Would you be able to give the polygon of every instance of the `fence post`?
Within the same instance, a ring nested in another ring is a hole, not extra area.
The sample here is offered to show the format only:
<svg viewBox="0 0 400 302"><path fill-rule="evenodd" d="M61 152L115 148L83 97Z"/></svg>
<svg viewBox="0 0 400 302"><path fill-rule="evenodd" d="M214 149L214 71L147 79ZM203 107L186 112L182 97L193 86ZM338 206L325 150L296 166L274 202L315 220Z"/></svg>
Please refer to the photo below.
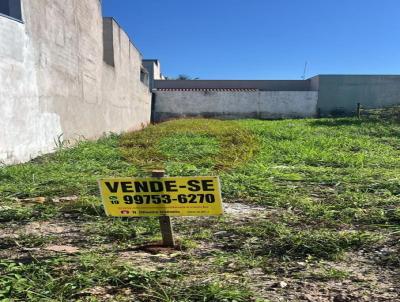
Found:
<svg viewBox="0 0 400 302"><path fill-rule="evenodd" d="M317 110L317 118L321 118L321 108L318 107Z"/></svg>
<svg viewBox="0 0 400 302"><path fill-rule="evenodd" d="M357 103L357 116L359 120L361 117L361 103Z"/></svg>
<svg viewBox="0 0 400 302"><path fill-rule="evenodd" d="M175 245L174 237L171 219L169 216L161 216L160 215L159 220L161 231L163 242L163 246L168 247L174 247ZM159 178L161 178L165 176L165 171L163 170L153 170L152 173L152 177Z"/></svg>

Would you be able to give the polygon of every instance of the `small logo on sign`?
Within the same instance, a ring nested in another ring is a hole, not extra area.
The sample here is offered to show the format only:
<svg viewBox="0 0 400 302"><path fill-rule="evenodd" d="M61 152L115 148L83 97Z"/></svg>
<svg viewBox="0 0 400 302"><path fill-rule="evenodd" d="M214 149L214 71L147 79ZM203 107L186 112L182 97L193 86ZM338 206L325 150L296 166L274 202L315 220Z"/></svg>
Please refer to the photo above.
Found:
<svg viewBox="0 0 400 302"><path fill-rule="evenodd" d="M120 214L128 215L130 212L126 210L124 210L120 212L122 213Z"/></svg>

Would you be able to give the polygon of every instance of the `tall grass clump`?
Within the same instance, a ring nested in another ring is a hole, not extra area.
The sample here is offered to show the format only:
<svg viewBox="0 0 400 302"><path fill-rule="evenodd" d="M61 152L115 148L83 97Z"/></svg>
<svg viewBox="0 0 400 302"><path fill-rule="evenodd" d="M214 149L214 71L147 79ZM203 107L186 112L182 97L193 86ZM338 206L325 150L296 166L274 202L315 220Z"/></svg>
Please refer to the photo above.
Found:
<svg viewBox="0 0 400 302"><path fill-rule="evenodd" d="M134 132L124 135L121 140L122 153L126 159L143 170L149 170L159 168L166 168L168 172L172 172L175 174L189 174L191 170L198 171L202 169L208 172L224 170L236 167L251 158L258 148L257 140L255 135L235 122L227 121L196 119L188 120L176 120L163 123L155 126L151 126L140 132Z"/></svg>

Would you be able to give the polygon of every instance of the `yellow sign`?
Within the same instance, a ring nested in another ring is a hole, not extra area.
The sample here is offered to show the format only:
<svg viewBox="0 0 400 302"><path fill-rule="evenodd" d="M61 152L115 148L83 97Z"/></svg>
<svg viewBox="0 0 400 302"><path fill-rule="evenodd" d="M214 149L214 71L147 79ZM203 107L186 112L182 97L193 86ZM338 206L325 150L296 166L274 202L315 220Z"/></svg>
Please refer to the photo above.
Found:
<svg viewBox="0 0 400 302"><path fill-rule="evenodd" d="M214 176L208 177L173 177L151 178L118 178L102 179L98 181L105 210L108 216L123 217L169 216L215 216L223 214L222 202L219 178Z"/></svg>

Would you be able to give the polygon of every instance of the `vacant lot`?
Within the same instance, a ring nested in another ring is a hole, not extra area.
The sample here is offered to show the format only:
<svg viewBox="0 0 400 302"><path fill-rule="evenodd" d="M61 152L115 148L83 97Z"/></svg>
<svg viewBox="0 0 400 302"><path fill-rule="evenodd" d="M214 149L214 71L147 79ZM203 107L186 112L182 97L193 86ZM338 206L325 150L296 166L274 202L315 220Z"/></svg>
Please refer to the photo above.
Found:
<svg viewBox="0 0 400 302"><path fill-rule="evenodd" d="M172 121L122 136L110 135L96 142L79 142L75 148L67 149L61 145L57 153L36 159L26 164L0 168L0 301L95 301L315 301L400 301L400 295L400 124L397 118L372 116L359 120L354 118L271 121L244 120L240 121L224 121L196 119ZM158 219L116 219L105 217L99 198L96 179L108 176L132 176L147 175L152 168L164 168L169 175L220 175L227 214L220 218L173 218L178 244L176 250L153 248L145 244L160 241Z"/></svg>

